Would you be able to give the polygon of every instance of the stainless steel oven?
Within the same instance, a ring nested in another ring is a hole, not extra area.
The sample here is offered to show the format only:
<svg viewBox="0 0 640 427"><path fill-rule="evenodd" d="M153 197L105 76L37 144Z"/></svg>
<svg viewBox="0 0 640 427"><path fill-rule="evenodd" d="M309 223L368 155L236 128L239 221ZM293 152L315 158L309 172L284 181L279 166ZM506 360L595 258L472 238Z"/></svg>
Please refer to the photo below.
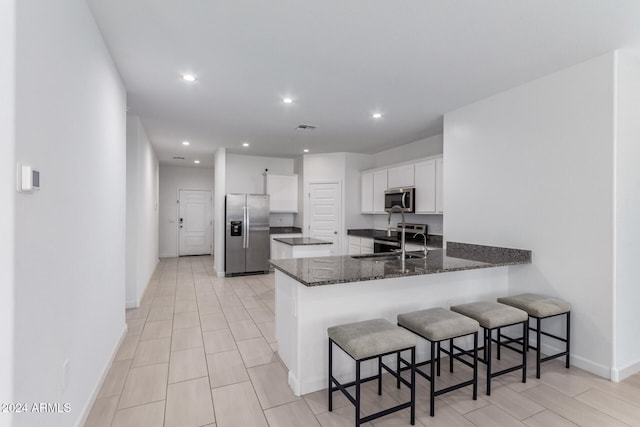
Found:
<svg viewBox="0 0 640 427"><path fill-rule="evenodd" d="M414 213L414 194L415 192L413 187L408 188L401 188L389 190L385 190L385 211L390 211L393 206L397 205L401 207L403 212Z"/></svg>

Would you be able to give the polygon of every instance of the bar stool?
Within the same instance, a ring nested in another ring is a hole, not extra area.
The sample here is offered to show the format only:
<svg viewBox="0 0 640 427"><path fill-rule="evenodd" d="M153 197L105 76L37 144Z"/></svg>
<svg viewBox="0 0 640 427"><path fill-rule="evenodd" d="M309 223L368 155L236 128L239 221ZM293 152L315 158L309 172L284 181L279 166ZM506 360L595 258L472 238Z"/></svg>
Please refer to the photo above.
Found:
<svg viewBox="0 0 640 427"><path fill-rule="evenodd" d="M439 307L400 314L397 317L398 325L429 341L431 350L430 359L416 364L416 372L422 376L430 382L430 416L434 416L435 396L459 389L471 385L473 386L473 400L477 400L477 363L478 335L479 325L477 321L457 313ZM437 391L435 389L435 368L437 363L437 375L440 376L440 361L441 351L449 355L449 370L453 373L453 358L473 369L473 378ZM474 343L472 350L465 350L454 345L454 339L473 335ZM428 375L417 367L430 364L430 372ZM441 349L441 342L449 340L449 350ZM461 355L472 355L473 363L463 359ZM455 353L456 349L460 353Z"/></svg>
<svg viewBox="0 0 640 427"><path fill-rule="evenodd" d="M362 424L372 420L406 408L410 408L410 419L411 425L415 425L415 353L416 339L414 335L402 329L383 319L374 319L339 325L327 329L329 339L328 368L329 383L328 392L328 409L332 412L332 395L334 391L340 390L355 407L355 426L358 427ZM362 383L378 379L378 395L382 395L382 368L395 376L398 382L398 389L401 381L410 388L410 401L395 406L361 418L360 413L360 388ZM349 383L341 384L333 375L332 365L333 351L333 343L340 348L356 362L355 380ZM411 362L406 364L411 371L411 378L410 382L400 376L400 352L410 349L411 355ZM378 358L378 374L365 378L361 378L361 363L374 358ZM381 357L396 353L398 369L394 371L383 362ZM347 391L347 387L355 386L355 397Z"/></svg>
<svg viewBox="0 0 640 427"><path fill-rule="evenodd" d="M476 320L484 330L483 359L479 360L486 364L487 370L487 381L486 394L491 395L491 378L518 370L522 369L522 382L526 384L526 359L528 335L528 316L525 311L503 304L495 302L482 301L454 306L450 308L453 311ZM522 363L518 365L496 372L492 372L491 348L493 342L497 342L492 336L493 331L502 328L516 325L522 325L523 342L523 346L522 350L518 349L507 344L502 344L506 347L522 355Z"/></svg>
<svg viewBox="0 0 640 427"><path fill-rule="evenodd" d="M529 331L536 331L536 345L534 346L529 344L528 347L536 350L536 378L540 378L540 366L542 362L565 356L565 366L568 370L570 366L570 317L571 305L567 302L563 300L543 295L528 293L513 296L497 298L498 302L526 311L529 317L536 320L535 327L529 326ZM565 322L565 333L566 339L541 330L541 320L561 315L566 315ZM541 334L565 343L565 351L541 358ZM506 335L501 337L509 338ZM499 330L498 334L501 335Z"/></svg>

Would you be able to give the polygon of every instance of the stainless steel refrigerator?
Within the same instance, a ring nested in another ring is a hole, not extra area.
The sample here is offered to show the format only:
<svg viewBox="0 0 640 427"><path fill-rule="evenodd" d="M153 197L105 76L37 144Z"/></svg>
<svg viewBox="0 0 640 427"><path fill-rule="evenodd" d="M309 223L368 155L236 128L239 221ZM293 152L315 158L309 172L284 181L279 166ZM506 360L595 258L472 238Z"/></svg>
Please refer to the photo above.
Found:
<svg viewBox="0 0 640 427"><path fill-rule="evenodd" d="M226 222L225 257L225 272L226 276L256 273L269 273L270 244L269 231L269 195L257 194L227 194L225 209Z"/></svg>

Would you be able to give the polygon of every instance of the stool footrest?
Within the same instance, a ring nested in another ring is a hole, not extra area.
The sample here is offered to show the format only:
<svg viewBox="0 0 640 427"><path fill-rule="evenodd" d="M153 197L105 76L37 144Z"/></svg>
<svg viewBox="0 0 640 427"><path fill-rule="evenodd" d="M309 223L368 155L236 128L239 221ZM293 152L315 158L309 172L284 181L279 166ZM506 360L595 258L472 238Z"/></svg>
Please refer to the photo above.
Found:
<svg viewBox="0 0 640 427"><path fill-rule="evenodd" d="M411 402L407 402L381 411L364 417L360 419L360 423L365 423L378 418L385 416L403 409L411 407Z"/></svg>
<svg viewBox="0 0 640 427"><path fill-rule="evenodd" d="M501 370L502 371L492 372L491 374L491 378L504 374L523 369L523 365L517 365L519 366L515 366Z"/></svg>

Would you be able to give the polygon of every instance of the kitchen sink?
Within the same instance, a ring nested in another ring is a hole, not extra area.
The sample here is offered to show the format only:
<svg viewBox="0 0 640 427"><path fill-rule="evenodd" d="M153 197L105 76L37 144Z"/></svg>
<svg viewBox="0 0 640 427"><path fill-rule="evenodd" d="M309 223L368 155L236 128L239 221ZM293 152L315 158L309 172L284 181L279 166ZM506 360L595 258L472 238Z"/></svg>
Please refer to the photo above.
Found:
<svg viewBox="0 0 640 427"><path fill-rule="evenodd" d="M366 254L364 255L353 255L352 258L361 260L366 261L401 261L401 254ZM418 254L414 253L406 253L406 259L420 259L425 257L422 253Z"/></svg>

